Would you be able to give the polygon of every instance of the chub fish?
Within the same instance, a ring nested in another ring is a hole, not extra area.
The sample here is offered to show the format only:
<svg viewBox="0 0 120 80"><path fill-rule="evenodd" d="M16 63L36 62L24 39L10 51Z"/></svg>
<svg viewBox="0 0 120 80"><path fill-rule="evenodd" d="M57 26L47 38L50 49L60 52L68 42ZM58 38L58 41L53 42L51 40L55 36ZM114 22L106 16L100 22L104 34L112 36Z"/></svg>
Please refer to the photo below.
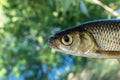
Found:
<svg viewBox="0 0 120 80"><path fill-rule="evenodd" d="M86 22L75 27L61 31L62 32L57 33L53 36L49 38L49 41L48 41L51 47L57 51L70 54L73 55L86 57L99 58L109 58L118 59L120 62L120 20L116 20L118 19L114 20L99 20Z"/></svg>

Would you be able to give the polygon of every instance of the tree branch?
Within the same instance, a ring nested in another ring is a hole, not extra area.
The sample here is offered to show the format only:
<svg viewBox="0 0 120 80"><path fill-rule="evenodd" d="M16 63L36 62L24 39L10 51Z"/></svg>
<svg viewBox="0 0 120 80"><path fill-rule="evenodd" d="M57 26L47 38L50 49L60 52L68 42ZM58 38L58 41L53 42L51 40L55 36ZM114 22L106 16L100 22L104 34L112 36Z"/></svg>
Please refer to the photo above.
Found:
<svg viewBox="0 0 120 80"><path fill-rule="evenodd" d="M112 9L112 8L109 7L100 1L98 0L93 0L94 3L100 6L105 9L105 10L109 12L115 16L120 16L120 14Z"/></svg>

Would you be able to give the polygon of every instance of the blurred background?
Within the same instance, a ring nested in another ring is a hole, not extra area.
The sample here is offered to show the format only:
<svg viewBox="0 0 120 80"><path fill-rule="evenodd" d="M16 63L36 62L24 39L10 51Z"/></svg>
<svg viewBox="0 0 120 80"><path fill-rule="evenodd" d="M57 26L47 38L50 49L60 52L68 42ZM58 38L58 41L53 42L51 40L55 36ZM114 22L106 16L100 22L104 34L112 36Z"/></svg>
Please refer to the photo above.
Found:
<svg viewBox="0 0 120 80"><path fill-rule="evenodd" d="M111 59L98 59L79 57L61 53L56 52L50 48L48 44L48 40L49 36L54 35L55 33L67 28L89 21L94 20L103 19L120 18L120 0L66 0L0 0L0 80L120 80L120 66L117 60Z"/></svg>

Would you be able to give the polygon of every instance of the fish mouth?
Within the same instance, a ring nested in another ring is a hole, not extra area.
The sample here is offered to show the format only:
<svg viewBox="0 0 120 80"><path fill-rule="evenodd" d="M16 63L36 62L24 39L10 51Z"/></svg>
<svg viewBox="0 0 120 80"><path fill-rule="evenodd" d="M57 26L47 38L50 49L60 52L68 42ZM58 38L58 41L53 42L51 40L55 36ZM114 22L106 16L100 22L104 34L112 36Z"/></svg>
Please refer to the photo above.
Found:
<svg viewBox="0 0 120 80"><path fill-rule="evenodd" d="M48 45L49 44L51 48L59 50L57 49L59 49L56 44L57 44L55 38L54 37L50 37L48 41Z"/></svg>
<svg viewBox="0 0 120 80"><path fill-rule="evenodd" d="M55 44L51 43L49 43L50 47L54 49L58 49L58 48Z"/></svg>

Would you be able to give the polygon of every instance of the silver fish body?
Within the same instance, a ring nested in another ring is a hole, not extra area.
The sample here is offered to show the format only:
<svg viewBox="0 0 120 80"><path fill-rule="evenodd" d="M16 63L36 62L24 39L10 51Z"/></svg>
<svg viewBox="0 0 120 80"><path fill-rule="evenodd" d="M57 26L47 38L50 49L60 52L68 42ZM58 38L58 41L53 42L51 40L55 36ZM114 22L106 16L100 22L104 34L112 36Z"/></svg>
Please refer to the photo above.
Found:
<svg viewBox="0 0 120 80"><path fill-rule="evenodd" d="M52 37L49 39L49 43L52 48L58 51L66 53L69 53L73 55L88 57L101 58L115 58L119 59L120 57L120 20L119 20L115 19L117 20L100 20L87 22L77 26L76 27L64 30L56 34ZM63 44L64 43L66 44Z"/></svg>

